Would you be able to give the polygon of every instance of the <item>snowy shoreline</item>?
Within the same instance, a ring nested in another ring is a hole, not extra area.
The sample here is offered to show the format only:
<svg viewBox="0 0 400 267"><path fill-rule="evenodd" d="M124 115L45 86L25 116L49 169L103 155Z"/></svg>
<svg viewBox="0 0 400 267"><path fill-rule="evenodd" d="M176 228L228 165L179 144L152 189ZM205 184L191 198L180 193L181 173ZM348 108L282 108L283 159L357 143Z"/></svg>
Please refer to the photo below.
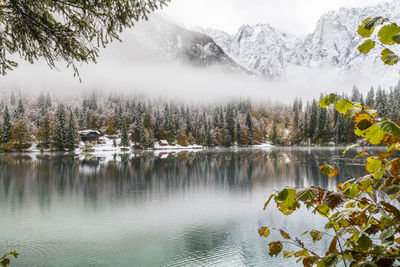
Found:
<svg viewBox="0 0 400 267"><path fill-rule="evenodd" d="M73 151L55 151L48 149L41 150L35 142L29 149L27 149L20 151L4 152L4 154L13 153L69 153L79 155L88 155L92 156L97 157L107 156L117 154L124 154L146 152L155 152L156 154L169 153L191 151L202 151L212 149L234 149L245 148L264 149L268 149L276 147L268 143L265 143L257 145L242 146L220 147L208 147L194 144L194 145L183 146L179 145L159 145L157 142L153 148L141 149L137 149L126 147L114 146L113 140L109 140L102 144L95 144L91 147L90 151L85 151L85 143L81 142L79 143L79 147ZM116 139L117 143L119 143L121 139Z"/></svg>

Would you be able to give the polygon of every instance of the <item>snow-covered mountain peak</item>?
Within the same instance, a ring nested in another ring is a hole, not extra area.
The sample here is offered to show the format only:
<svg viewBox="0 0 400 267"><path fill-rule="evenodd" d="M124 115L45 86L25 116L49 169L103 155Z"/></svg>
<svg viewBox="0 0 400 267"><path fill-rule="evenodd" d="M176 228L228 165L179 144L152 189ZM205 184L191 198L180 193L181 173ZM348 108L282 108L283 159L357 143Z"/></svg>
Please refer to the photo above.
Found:
<svg viewBox="0 0 400 267"><path fill-rule="evenodd" d="M246 25L241 26L237 33L231 35L219 30L211 29L201 31L211 36L220 47L234 60L248 69L269 79L274 79L284 76L288 69L288 65L296 65L304 67L320 68L331 67L339 69L339 73L355 72L369 74L369 70L378 68L382 72L393 72L394 68L384 66L380 60L380 53L379 48L369 55L363 55L357 50L357 46L364 40L356 34L358 26L367 17L385 16L394 21L400 21L400 1L395 0L383 2L375 6L360 8L343 8L323 14L317 23L315 31L307 36L298 36L282 32L268 24Z"/></svg>

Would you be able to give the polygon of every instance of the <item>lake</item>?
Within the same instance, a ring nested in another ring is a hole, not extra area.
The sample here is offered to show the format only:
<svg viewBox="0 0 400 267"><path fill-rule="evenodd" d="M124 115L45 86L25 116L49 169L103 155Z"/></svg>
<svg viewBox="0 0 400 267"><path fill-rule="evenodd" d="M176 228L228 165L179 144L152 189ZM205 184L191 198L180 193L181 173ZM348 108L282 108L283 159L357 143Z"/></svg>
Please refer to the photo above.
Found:
<svg viewBox="0 0 400 267"><path fill-rule="evenodd" d="M342 155L343 149L323 148L273 148L269 149L224 149L189 152L169 153L143 152L131 155L102 158L67 155L17 154L0 155L0 251L17 250L21 256L10 266L282 266L295 265L294 261L279 257L269 258L268 253L268 240L259 236L257 231L260 226L278 226L292 234L299 235L306 230L319 227L323 220L302 209L288 217L281 215L272 205L264 212L263 207L270 194L285 187L319 186L326 189L334 189L336 185L350 177L356 177L365 173L364 167L358 162L354 162ZM341 171L336 178L328 178L320 174L318 166L327 163L334 163ZM329 241L315 245L316 249L328 245ZM274 233L269 240L281 237Z"/></svg>

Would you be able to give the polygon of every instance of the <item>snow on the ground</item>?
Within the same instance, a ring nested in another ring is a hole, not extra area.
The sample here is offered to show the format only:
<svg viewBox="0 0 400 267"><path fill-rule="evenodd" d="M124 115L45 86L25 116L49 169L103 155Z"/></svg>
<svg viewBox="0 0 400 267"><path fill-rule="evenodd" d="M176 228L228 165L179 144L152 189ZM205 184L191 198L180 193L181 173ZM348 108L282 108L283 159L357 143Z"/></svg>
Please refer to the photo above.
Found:
<svg viewBox="0 0 400 267"><path fill-rule="evenodd" d="M122 140L120 138L116 139L117 147L114 146L114 139L102 138L103 144L99 144L91 145L91 151L84 151L85 147L85 142L79 142L79 148L75 149L74 153L79 156L79 160L89 160L94 159L99 160L100 158L102 162L119 161L121 160L121 155L129 155L129 158L139 156L143 152L150 152L154 154L154 156L159 157L163 159L168 157L169 154L173 154L183 152L194 152L201 151L208 148L200 145L191 145L187 146L175 145L166 145L161 146L157 142L154 147L155 148L144 150L135 150L131 148L127 147L126 148L118 146ZM268 143L263 143L258 145L249 146L250 148L261 149L270 149L276 147ZM38 153L43 152L37 147L37 143L33 143L33 145L28 149L23 152ZM238 145L233 147L233 149L239 149ZM44 150L44 152L52 152L49 150Z"/></svg>
<svg viewBox="0 0 400 267"><path fill-rule="evenodd" d="M267 149L274 148L275 146L269 143L263 143L259 145L254 145L250 147L256 148Z"/></svg>
<svg viewBox="0 0 400 267"><path fill-rule="evenodd" d="M199 149L203 149L204 147L200 145L195 145L197 144L187 146L175 145L174 146L170 145L166 145L162 146L157 143L154 146L154 150L188 150Z"/></svg>

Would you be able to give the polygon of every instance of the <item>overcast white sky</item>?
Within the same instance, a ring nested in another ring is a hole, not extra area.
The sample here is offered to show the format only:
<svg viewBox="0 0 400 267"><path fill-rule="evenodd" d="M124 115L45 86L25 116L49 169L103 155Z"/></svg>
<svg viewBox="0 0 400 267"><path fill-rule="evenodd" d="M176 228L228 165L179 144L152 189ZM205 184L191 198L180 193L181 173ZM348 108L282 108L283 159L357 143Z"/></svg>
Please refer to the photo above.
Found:
<svg viewBox="0 0 400 267"><path fill-rule="evenodd" d="M260 23L267 23L285 32L300 34L307 34L313 31L319 18L323 13L343 7L349 7L347 8L370 6L382 2L382 0L171 0L170 4L160 13L187 27L199 26L205 28L214 28L224 30L230 33L235 33L242 24L254 25Z"/></svg>

